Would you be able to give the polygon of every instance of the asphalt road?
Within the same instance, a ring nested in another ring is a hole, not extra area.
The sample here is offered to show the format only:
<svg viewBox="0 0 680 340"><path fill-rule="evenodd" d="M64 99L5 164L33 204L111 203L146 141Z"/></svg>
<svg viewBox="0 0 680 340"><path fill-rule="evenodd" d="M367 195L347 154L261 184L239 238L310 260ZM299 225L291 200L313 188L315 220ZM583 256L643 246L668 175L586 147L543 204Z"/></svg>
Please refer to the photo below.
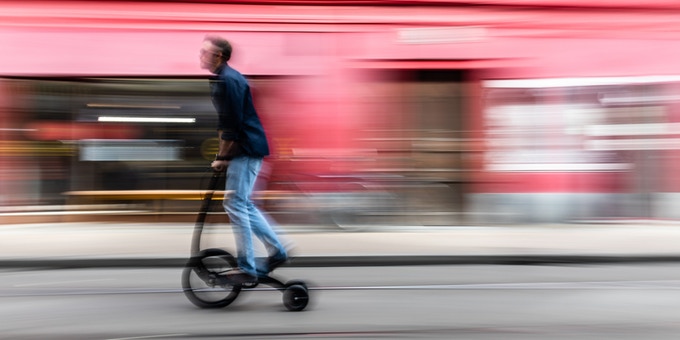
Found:
<svg viewBox="0 0 680 340"><path fill-rule="evenodd" d="M223 309L206 310L195 307L184 296L180 287L180 268L134 269L5 270L0 273L0 339L9 339L337 339L676 339L680 329L680 265L668 264L620 265L582 266L460 266L281 268L277 274L284 279L303 279L309 284L312 302L303 312L289 312L283 306L281 293L260 287L254 291L244 291L233 304Z"/></svg>

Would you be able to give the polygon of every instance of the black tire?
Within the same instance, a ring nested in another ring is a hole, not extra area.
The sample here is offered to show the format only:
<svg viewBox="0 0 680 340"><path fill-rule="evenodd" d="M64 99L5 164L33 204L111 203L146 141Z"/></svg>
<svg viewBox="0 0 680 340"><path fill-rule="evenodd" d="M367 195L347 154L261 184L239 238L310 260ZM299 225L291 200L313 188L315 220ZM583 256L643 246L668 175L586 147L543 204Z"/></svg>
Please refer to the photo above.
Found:
<svg viewBox="0 0 680 340"><path fill-rule="evenodd" d="M300 280L290 280L285 283L285 287L289 287L294 285L298 285L302 286L306 289L308 290L308 286L307 285L304 281Z"/></svg>
<svg viewBox="0 0 680 340"><path fill-rule="evenodd" d="M195 305L202 308L221 308L226 306L233 302L238 296L241 290L241 285L229 285L224 279L224 274L237 266L235 258L231 254L224 250L220 249L207 249L200 252L200 254L190 259L184 269L182 275L182 285L184 293L189 300Z"/></svg>
<svg viewBox="0 0 680 340"><path fill-rule="evenodd" d="M283 303L286 308L290 311L301 311L305 309L309 302L309 296L308 289L303 286L299 284L294 284L286 287L283 293Z"/></svg>

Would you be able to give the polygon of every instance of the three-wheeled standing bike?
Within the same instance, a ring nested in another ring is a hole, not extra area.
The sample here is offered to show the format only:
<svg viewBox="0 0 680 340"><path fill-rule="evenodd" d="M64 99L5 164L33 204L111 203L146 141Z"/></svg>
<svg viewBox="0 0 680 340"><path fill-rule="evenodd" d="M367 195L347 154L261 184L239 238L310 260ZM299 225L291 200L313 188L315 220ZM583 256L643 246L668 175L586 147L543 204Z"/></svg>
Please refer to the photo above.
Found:
<svg viewBox="0 0 680 340"><path fill-rule="evenodd" d="M256 283L237 283L227 279L227 273L237 268L236 258L224 249L212 248L201 250L201 238L206 218L212 204L212 199L218 184L224 172L214 171L209 182L208 189L204 195L193 233L191 247L191 256L182 273L182 284L185 295L195 305L202 308L222 308L232 303L243 289L252 289L261 283L279 290L283 295L283 304L289 311L301 311L308 305L309 299L308 288L304 281L298 280L289 281L285 283L271 276L271 273L259 276ZM267 258L258 258L259 261L263 261Z"/></svg>

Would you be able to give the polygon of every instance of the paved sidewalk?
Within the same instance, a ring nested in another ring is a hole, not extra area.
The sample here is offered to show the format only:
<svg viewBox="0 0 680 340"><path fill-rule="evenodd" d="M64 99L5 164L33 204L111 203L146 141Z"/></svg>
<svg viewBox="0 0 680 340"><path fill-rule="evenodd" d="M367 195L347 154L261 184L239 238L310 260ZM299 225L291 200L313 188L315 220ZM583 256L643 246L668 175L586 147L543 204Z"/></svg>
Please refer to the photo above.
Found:
<svg viewBox="0 0 680 340"><path fill-rule="evenodd" d="M308 226L281 226L286 242L293 247L294 261L289 265L298 266L415 265L420 264L518 264L665 261L680 261L680 223L650 223L537 225L515 226L475 226L378 228L365 232L354 232ZM187 223L162 224L78 223L59 223L55 224L34 224L0 225L0 267L62 267L139 266L182 266L189 255L193 224ZM229 226L209 226L204 236L203 248L220 247L234 250L233 238Z"/></svg>

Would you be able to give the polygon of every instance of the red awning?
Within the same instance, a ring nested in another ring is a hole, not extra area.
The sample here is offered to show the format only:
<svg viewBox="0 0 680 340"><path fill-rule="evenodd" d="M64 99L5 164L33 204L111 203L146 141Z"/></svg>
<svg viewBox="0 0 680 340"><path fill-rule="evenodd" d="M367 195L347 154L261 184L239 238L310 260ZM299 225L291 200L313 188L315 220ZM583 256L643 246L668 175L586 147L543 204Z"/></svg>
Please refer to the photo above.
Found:
<svg viewBox="0 0 680 340"><path fill-rule="evenodd" d="M471 68L503 67L505 75L526 77L552 76L680 74L680 64L675 56L680 54L680 21L674 11L620 10L639 1L531 0L471 0L467 1L447 1L442 3L472 3L515 6L530 5L537 8L478 6L415 7L403 6L271 6L253 5L246 1L236 6L216 3L84 1L0 1L0 47L0 76L193 76L207 74L198 67L198 49L205 34L216 32L227 36L236 47L232 64L248 75L320 75L357 61L411 67L418 60L418 67ZM611 6L609 10L579 10L545 6L585 6L589 3ZM656 0L644 3L651 7L680 8L680 2ZM281 4L291 3L286 1L258 1Z"/></svg>

